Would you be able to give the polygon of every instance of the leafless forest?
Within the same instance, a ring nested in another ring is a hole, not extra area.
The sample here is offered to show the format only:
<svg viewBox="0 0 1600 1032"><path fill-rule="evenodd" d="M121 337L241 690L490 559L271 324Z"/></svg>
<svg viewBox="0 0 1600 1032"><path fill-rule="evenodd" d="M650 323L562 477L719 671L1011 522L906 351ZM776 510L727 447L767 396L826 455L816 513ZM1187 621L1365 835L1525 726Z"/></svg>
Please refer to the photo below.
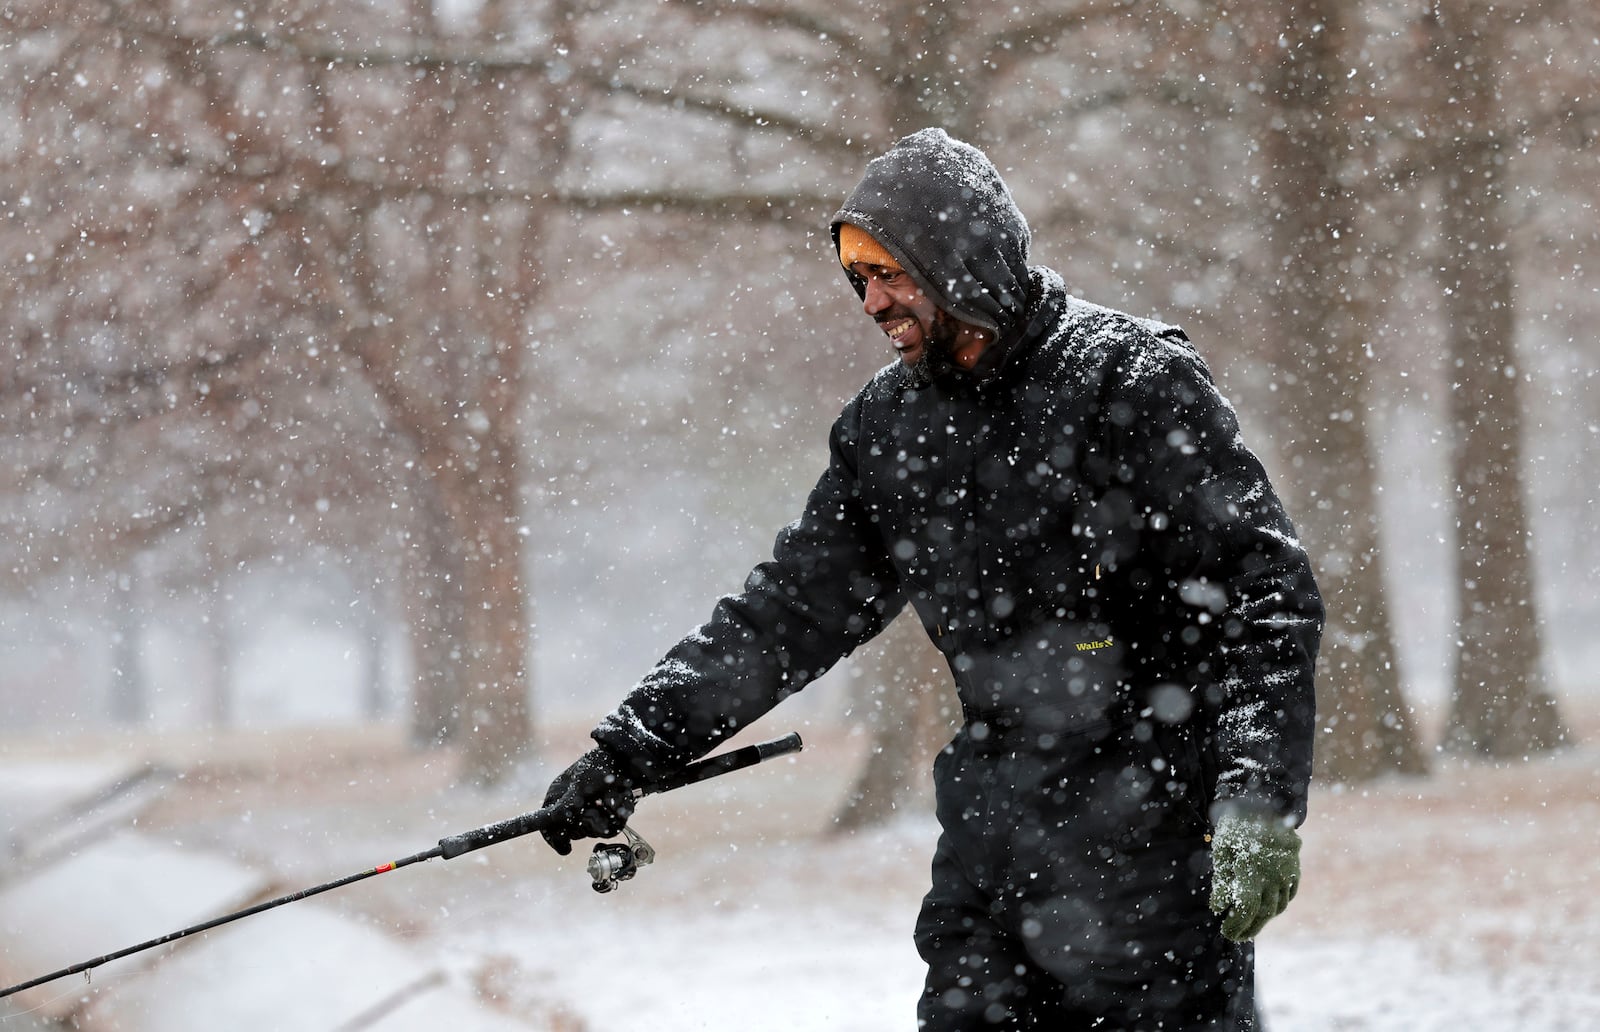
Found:
<svg viewBox="0 0 1600 1032"><path fill-rule="evenodd" d="M417 747L455 750L463 780L495 782L534 752L546 721L597 717L755 561L810 488L837 408L890 355L840 276L827 242L826 218L868 160L901 134L934 123L985 147L1007 176L1035 231L1035 256L1090 300L1184 324L1223 383L1313 552L1331 613L1320 679L1321 777L1351 781L1427 769L1439 750L1504 759L1558 748L1572 739L1570 707L1597 694L1600 267L1600 9L1589 0L1500 5L1480 0L1039 0L1023 5L927 0L236 0L10 0L0 11L0 293L6 359L0 386L0 734L22 735L306 722L400 721ZM894 633L838 693L875 727L861 810L903 785L944 722L945 687L914 640ZM1438 701L1439 722L1417 720L1421 699Z"/></svg>

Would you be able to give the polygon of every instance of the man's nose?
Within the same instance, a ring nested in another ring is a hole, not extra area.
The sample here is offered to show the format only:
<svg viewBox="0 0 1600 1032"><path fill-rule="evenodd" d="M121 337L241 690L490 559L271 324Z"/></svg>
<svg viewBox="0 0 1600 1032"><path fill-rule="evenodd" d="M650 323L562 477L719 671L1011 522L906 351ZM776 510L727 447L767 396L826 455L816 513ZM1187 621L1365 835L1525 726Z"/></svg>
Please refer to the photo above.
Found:
<svg viewBox="0 0 1600 1032"><path fill-rule="evenodd" d="M870 315L875 315L884 310L891 304L891 300L878 277L871 276L866 279L866 285L863 297L863 306L866 313Z"/></svg>

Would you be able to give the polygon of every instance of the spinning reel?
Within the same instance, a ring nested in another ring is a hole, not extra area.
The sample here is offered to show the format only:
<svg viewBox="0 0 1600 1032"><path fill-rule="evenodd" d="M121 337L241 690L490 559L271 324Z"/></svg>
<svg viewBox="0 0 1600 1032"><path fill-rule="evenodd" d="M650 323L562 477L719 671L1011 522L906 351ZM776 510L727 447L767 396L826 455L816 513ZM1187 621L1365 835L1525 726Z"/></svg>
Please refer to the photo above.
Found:
<svg viewBox="0 0 1600 1032"><path fill-rule="evenodd" d="M696 783L776 757L799 751L802 747L800 735L791 733L778 739L749 746L696 762L674 775L645 789L634 790L634 799ZM606 893L614 891L620 883L634 877L642 867L655 862L656 850L630 828L625 826L621 829L625 842L596 843L586 866L595 892Z"/></svg>
<svg viewBox="0 0 1600 1032"><path fill-rule="evenodd" d="M594 891L606 894L616 889L619 883L633 878L640 868L653 862L656 855L654 848L630 828L623 826L624 843L596 843L587 864L587 872L591 878Z"/></svg>

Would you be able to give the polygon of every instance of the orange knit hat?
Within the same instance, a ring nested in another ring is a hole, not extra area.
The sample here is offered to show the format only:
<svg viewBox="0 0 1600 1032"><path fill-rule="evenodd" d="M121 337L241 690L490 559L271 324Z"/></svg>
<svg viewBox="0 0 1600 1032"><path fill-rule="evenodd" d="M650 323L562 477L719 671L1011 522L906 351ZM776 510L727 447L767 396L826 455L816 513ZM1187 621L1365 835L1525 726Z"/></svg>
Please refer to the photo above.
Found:
<svg viewBox="0 0 1600 1032"><path fill-rule="evenodd" d="M864 230L848 222L840 222L838 233L839 256L842 266L848 270L858 262L893 270L900 270L901 266L884 247Z"/></svg>

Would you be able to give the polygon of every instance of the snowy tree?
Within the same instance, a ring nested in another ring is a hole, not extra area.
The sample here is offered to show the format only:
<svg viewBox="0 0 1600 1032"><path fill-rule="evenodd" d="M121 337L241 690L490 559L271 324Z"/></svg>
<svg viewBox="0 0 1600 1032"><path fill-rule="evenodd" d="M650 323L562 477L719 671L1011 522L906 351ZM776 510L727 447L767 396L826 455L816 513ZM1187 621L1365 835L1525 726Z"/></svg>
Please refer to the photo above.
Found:
<svg viewBox="0 0 1600 1032"><path fill-rule="evenodd" d="M18 283L41 350L77 353L94 303L110 314L103 337L226 370L249 358L260 375L233 382L232 429L246 436L292 402L326 405L315 440L365 460L369 502L415 487L427 497L415 509L417 546L399 554L431 564L409 580L424 597L412 610L425 659L420 739L449 736L458 712L469 774L490 781L517 759L529 739L528 612L522 546L521 456L529 315L538 301L546 217L562 207L548 193L565 152L561 136L576 107L570 95L571 5L545 6L543 19L507 19L500 5L486 5L473 24L443 23L429 5L374 10L365 20L337 4L197 12L152 1L67 12L48 4L21 4L8 15L30 44L16 73L36 137L16 151L40 177L11 213L25 228L36 277ZM212 468L195 483L249 484L248 469ZM349 465L282 459L347 478ZM372 403L347 409L353 385L365 382ZM146 272L138 277L111 256L136 255Z"/></svg>
<svg viewBox="0 0 1600 1032"><path fill-rule="evenodd" d="M1446 325L1455 527L1457 657L1447 747L1493 757L1518 757L1563 745L1567 734L1543 675L1544 652L1525 495L1520 384L1527 374L1517 352L1516 253L1512 243L1510 202L1514 141L1518 131L1507 110L1504 83L1519 25L1531 16L1482 2L1434 6L1424 17L1428 64L1435 78L1431 114L1443 256L1438 269Z"/></svg>
<svg viewBox="0 0 1600 1032"><path fill-rule="evenodd" d="M1417 735L1402 697L1394 636L1382 574L1375 482L1376 456L1364 421L1372 398L1367 377L1368 327L1373 299L1366 282L1372 256L1365 252L1361 201L1352 186L1352 155L1359 155L1360 96L1348 84L1364 32L1360 13L1348 5L1317 0L1295 0L1256 8L1244 18L1253 92L1259 92L1263 226L1271 260L1271 333L1274 337L1285 450L1294 457L1287 487L1330 614L1319 666L1319 776L1354 781L1386 771L1419 772L1422 768Z"/></svg>

